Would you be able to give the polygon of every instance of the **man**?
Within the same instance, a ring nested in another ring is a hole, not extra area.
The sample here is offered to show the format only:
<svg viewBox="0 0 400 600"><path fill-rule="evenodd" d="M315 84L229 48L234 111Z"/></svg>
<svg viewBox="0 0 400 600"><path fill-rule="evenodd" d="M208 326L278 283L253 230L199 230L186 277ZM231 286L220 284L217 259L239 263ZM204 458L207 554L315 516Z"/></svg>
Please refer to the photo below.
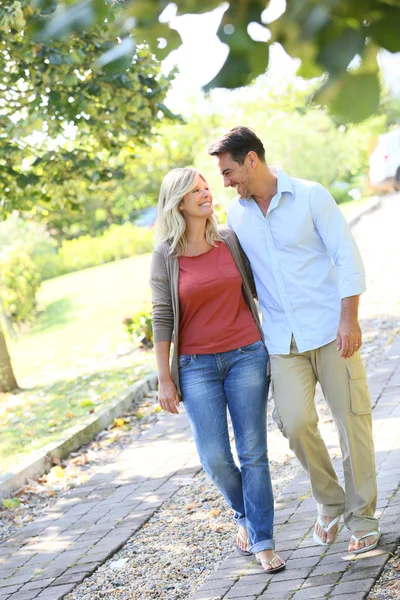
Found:
<svg viewBox="0 0 400 600"><path fill-rule="evenodd" d="M209 153L214 156L226 187L234 187L239 195L228 207L228 224L235 232L251 263L261 309L265 339L271 358L271 379L275 403L274 418L311 480L312 492L318 506L318 517L313 534L314 542L327 546L336 539L341 514L351 534L348 550L357 554L368 551L377 545L380 535L377 521L374 517L377 498L376 475L372 431L371 406L364 367L360 358L361 332L358 320L359 295L365 291L364 267L356 243L340 210L327 190L320 184L291 177L282 171L267 165L262 141L249 129L241 126L232 129L211 145ZM340 486L325 444L320 435L314 398L316 381L319 381L337 427L343 459L345 490Z"/></svg>

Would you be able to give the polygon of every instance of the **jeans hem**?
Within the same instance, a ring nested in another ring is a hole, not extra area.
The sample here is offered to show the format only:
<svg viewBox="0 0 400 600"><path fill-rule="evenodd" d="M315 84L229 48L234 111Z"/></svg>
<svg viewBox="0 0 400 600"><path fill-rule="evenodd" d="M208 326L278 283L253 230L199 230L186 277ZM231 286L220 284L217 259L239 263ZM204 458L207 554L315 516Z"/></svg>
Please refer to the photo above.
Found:
<svg viewBox="0 0 400 600"><path fill-rule="evenodd" d="M275 548L275 544L273 539L263 541L255 543L251 547L250 545L249 551L253 553L260 552L264 550L274 550Z"/></svg>
<svg viewBox="0 0 400 600"><path fill-rule="evenodd" d="M238 526L243 527L247 527L246 517L244 516L242 517L235 517L235 521Z"/></svg>

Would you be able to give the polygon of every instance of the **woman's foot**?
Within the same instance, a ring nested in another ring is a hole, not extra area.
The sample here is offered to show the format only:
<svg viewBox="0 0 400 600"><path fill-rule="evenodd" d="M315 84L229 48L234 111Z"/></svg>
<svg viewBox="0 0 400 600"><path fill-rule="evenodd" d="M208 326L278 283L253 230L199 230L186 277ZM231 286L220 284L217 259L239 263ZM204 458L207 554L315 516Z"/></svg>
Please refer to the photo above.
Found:
<svg viewBox="0 0 400 600"><path fill-rule="evenodd" d="M258 563L262 566L263 570L267 572L274 573L279 571L285 568L286 564L280 557L271 550L264 550L256 553L256 559Z"/></svg>
<svg viewBox="0 0 400 600"><path fill-rule="evenodd" d="M250 542L247 531L246 527L239 526L236 542L236 548L239 554L247 556L252 554L249 550L250 546Z"/></svg>

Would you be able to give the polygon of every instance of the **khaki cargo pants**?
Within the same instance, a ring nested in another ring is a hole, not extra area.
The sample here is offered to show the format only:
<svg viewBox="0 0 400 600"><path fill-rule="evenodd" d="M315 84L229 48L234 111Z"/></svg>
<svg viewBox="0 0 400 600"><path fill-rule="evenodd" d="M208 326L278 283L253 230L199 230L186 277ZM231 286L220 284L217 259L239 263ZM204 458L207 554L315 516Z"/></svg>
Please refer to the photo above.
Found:
<svg viewBox="0 0 400 600"><path fill-rule="evenodd" d="M317 503L319 514L333 517L343 514L346 526L353 532L358 530L377 531L378 521L374 517L377 499L376 473L372 429L371 406L365 371L358 352L348 359L342 358L336 348L336 341L315 350L299 353L293 337L289 355L271 355L271 377L275 408L273 417L303 467L310 477L313 496ZM339 483L326 446L320 435L314 397L316 381L319 381L338 431L344 470L345 492Z"/></svg>

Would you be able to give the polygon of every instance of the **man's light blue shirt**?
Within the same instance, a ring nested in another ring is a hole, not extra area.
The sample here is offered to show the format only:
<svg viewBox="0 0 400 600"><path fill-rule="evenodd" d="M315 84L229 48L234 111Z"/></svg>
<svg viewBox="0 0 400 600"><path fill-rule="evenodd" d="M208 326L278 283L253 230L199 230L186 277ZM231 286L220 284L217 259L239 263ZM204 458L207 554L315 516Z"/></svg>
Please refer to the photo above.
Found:
<svg viewBox="0 0 400 600"><path fill-rule="evenodd" d="M227 213L229 227L235 231L243 248L249 259L254 275L262 317L262 323L266 344L270 354L289 354L292 334L300 352L315 349L335 340L339 323L342 298L362 294L365 290L365 274L362 259L351 231L338 206L328 191L318 183L290 177L281 170L274 169L278 176L277 193L272 199L266 217L252 198L243 199L237 198L230 203Z"/></svg>

